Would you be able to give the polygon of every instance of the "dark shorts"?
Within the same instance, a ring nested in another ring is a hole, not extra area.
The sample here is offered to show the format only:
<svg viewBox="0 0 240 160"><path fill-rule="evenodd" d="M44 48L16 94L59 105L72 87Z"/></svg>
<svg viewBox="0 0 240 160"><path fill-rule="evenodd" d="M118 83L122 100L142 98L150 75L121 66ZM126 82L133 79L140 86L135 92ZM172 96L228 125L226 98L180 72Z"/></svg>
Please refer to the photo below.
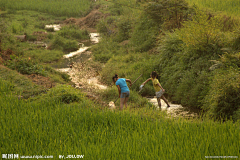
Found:
<svg viewBox="0 0 240 160"><path fill-rule="evenodd" d="M127 92L125 92L121 93L120 98L125 98L129 97L130 93L128 90Z"/></svg>

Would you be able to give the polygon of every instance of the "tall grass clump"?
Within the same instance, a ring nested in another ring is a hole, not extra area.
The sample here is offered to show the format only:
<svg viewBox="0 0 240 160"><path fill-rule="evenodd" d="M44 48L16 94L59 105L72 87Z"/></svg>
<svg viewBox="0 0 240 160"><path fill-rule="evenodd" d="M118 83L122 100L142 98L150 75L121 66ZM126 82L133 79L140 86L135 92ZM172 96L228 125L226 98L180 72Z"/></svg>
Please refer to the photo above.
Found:
<svg viewBox="0 0 240 160"><path fill-rule="evenodd" d="M208 114L216 119L229 119L233 118L235 120L239 119L239 114L238 107L239 109L238 88L239 70L238 49L237 44L239 44L236 26L231 27L227 29L223 29L225 24L221 17L216 16L212 17L209 14L196 10L196 15L194 16L192 21L188 21L184 23L182 28L173 33L169 33L164 39L160 41L159 48L160 57L159 66L159 70L163 84L166 87L168 96L173 102L182 104L184 106L202 108L206 109ZM228 54L224 53L229 50Z"/></svg>
<svg viewBox="0 0 240 160"><path fill-rule="evenodd" d="M45 94L40 95L31 99L31 101L38 101L40 103L48 102L50 103L54 103L58 102L67 103L78 102L82 101L85 96L83 93L79 92L71 86L69 85L59 85L61 84L57 85L53 88L49 89L49 91Z"/></svg>
<svg viewBox="0 0 240 160"><path fill-rule="evenodd" d="M118 43L113 41L112 39L102 38L100 42L99 43L92 47L92 49L91 49L94 54L94 60L97 61L102 62L100 63L105 63L114 56L119 54L121 53L125 53L123 52L127 50L125 50L120 47Z"/></svg>
<svg viewBox="0 0 240 160"><path fill-rule="evenodd" d="M47 74L46 71L45 71L43 66L39 64L37 64L34 62L29 58L23 58L15 56L11 56L12 58L12 59L7 61L6 66L10 68L11 69L16 70L22 74L38 74L44 76L48 75Z"/></svg>
<svg viewBox="0 0 240 160"><path fill-rule="evenodd" d="M58 35L63 37L67 39L81 40L85 40L89 39L89 34L87 30L80 30L77 26L73 25L69 25L71 26L66 26L62 27L60 31L56 33L58 34Z"/></svg>
<svg viewBox="0 0 240 160"><path fill-rule="evenodd" d="M191 5L196 5L202 8L207 9L205 8L211 9L211 10L216 12L221 11L228 15L236 16L236 17L240 15L240 2L237 0L217 0L219 1L211 0L185 0Z"/></svg>
<svg viewBox="0 0 240 160"><path fill-rule="evenodd" d="M35 62L40 63L50 63L56 61L57 61L63 57L64 53L63 51L58 50L54 50L38 49L33 49L35 50L30 50L25 52L24 55L25 57L29 57L31 59Z"/></svg>
<svg viewBox="0 0 240 160"><path fill-rule="evenodd" d="M62 50L64 52L68 52L75 51L79 48L78 43L76 40L73 40L67 39L61 36L57 35L57 37L56 35L52 41L51 40L49 47L48 45L48 49L53 50Z"/></svg>
<svg viewBox="0 0 240 160"><path fill-rule="evenodd" d="M183 24L183 28L179 29L175 33L171 33L160 43L159 47L160 57L159 68L160 68L159 72L162 73L162 79L166 87L169 91L169 95L172 99L172 100L182 104L182 105L196 107L200 108L203 104L201 101L205 96L208 91L209 87L209 81L208 77L210 77L214 74L209 70L212 64L211 60L215 60L219 59L219 55L223 55L223 51L222 48L229 46L230 39L227 32L226 33L221 30L223 25L218 17L213 17L209 19L209 16L203 12L196 11L196 15L194 16L192 21L188 21Z"/></svg>
<svg viewBox="0 0 240 160"><path fill-rule="evenodd" d="M47 0L38 0L34 1L28 0L17 1L11 0L1 0L0 3L1 9L8 10L30 10L47 13L50 14L57 16L74 17L81 17L88 13L90 9L93 4L93 1L85 0L78 1L78 0L61 1L57 0L45 1Z"/></svg>
<svg viewBox="0 0 240 160"><path fill-rule="evenodd" d="M215 63L211 68L215 74L214 75L210 84L210 88L209 92L205 98L204 97L205 102L203 107L212 118L219 119L221 118L226 119L232 119L236 122L240 117L240 94L239 96L240 90L240 73L239 69L240 67L240 63L239 59L240 57L240 53L232 54L227 53L222 56L221 57L219 61L214 61Z"/></svg>
<svg viewBox="0 0 240 160"><path fill-rule="evenodd" d="M59 102L52 103L42 102L44 103L22 101L12 96L6 95L1 92L0 103L0 112L1 120L0 137L1 153L16 153L20 156L25 155L52 155L56 160L61 154L66 157L70 154L81 155L88 159L179 159L203 159L207 156L218 155L234 156L239 157L240 136L239 133L239 124L231 121L223 123L218 123L210 121L194 122L189 122L182 119L175 120L167 119L162 116L158 116L158 119L148 118L147 114L153 114L157 111L145 113L133 114L128 111L118 112L119 111L112 112L108 110L102 110L90 101L83 97L79 103L64 104ZM5 84L0 80L0 87L2 91Z"/></svg>

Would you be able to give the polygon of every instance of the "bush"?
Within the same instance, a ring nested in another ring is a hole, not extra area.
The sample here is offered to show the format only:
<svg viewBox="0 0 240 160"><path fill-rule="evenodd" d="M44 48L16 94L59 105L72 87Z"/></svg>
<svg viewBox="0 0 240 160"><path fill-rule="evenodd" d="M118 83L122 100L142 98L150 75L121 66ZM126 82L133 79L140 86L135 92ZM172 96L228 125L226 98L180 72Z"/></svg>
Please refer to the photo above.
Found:
<svg viewBox="0 0 240 160"><path fill-rule="evenodd" d="M91 49L94 54L94 59L95 61L99 61L103 63L105 63L112 57L119 54L124 53L124 50L120 47L118 43L115 42L111 39L102 38L99 44L96 44L96 45L91 48L93 49Z"/></svg>
<svg viewBox="0 0 240 160"><path fill-rule="evenodd" d="M130 39L131 44L135 47L135 51L137 51L144 52L149 50L153 48L156 44L156 39L159 29L156 23L151 19L150 19L145 15L143 15L140 20L140 22L136 24L135 29L134 27L132 35Z"/></svg>
<svg viewBox="0 0 240 160"><path fill-rule="evenodd" d="M209 92L205 98L205 103L203 107L207 112L210 116L216 119L222 119L220 118L227 119L234 118L234 120L240 119L239 115L240 103L240 76L239 71L232 69L227 69L229 70L215 71L217 72L213 79L211 83Z"/></svg>
<svg viewBox="0 0 240 160"><path fill-rule="evenodd" d="M78 43L76 40L68 40L60 36L56 36L52 41L49 47L49 49L63 50L64 52L68 52L75 51L79 48Z"/></svg>
<svg viewBox="0 0 240 160"><path fill-rule="evenodd" d="M160 56L159 71L162 75L162 80L163 84L169 92L168 93L169 98L173 101L181 104L185 106L196 107L200 108L203 104L202 102L209 88L209 81L208 77L211 77L213 73L209 69L212 64L211 60L218 59L220 54L221 55L224 53L222 49L223 47L229 45L226 42L225 34L220 31L221 27L220 23L217 18L208 19L208 16L201 12L194 16L192 21L185 22L184 27L178 30L174 33L167 34L167 36L161 42L159 46Z"/></svg>
<svg viewBox="0 0 240 160"><path fill-rule="evenodd" d="M27 51L24 53L25 57L32 57L30 58L34 60L34 61L38 63L41 62L46 63L50 63L58 60L62 58L64 54L62 51L57 50L53 50L39 49L34 49L36 50L31 50Z"/></svg>
<svg viewBox="0 0 240 160"><path fill-rule="evenodd" d="M169 1L161 0L156 1L158 2L153 2L145 4L144 8L145 8L146 13L151 19L157 23L159 27L162 27L169 30L182 27L181 26L181 23L185 20L187 19L190 14L188 13L194 12L189 9L188 5L185 0L167 0ZM164 25L164 26L161 25L165 24Z"/></svg>
<svg viewBox="0 0 240 160"><path fill-rule="evenodd" d="M203 109L205 109L210 116L216 119L221 119L219 118L228 119L233 118L235 121L239 119L240 119L239 113L240 107L240 73L239 71L240 65L239 61L240 53L236 53L238 54L224 54L218 62L216 62L214 70L214 75L211 81L209 91L207 95L204 99L204 104ZM220 65L218 66L220 67L216 67L216 64Z"/></svg>
<svg viewBox="0 0 240 160"><path fill-rule="evenodd" d="M48 75L47 74L43 67L44 66L42 66L38 64L37 64L30 59L26 58L22 58L14 56L11 56L11 60L7 61L6 66L10 68L11 69L16 70L22 74L38 74L44 76Z"/></svg>
<svg viewBox="0 0 240 160"><path fill-rule="evenodd" d="M43 103L46 102L51 103L55 103L59 102L64 103L70 104L68 103L78 102L82 101L85 96L85 94L76 89L69 85L59 85L61 84L55 86L55 87L50 89L46 94L42 94L36 97L30 99L31 101L35 101Z"/></svg>
<svg viewBox="0 0 240 160"><path fill-rule="evenodd" d="M119 19L119 22L118 20L117 24L118 31L114 39L116 40L114 41L121 42L125 40L128 40L130 37L130 33L132 28L131 25L131 20L129 19L121 18L123 19Z"/></svg>
<svg viewBox="0 0 240 160"><path fill-rule="evenodd" d="M89 39L89 34L87 30L80 30L79 27L78 29L76 25L69 25L71 26L66 26L62 27L60 31L56 33L58 34L58 35L63 37L67 39L83 40Z"/></svg>

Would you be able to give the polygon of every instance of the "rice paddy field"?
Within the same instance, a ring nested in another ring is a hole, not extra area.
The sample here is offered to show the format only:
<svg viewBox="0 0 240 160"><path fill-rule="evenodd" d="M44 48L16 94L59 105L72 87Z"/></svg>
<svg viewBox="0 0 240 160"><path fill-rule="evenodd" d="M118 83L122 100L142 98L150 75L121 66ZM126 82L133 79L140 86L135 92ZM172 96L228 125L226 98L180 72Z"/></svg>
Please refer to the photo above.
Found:
<svg viewBox="0 0 240 160"><path fill-rule="evenodd" d="M171 119L165 117L163 113L149 109L140 109L134 112L127 110L123 112L117 111L113 112L95 104L83 96L79 103L64 104L54 99L50 99L41 103L34 101L19 100L16 96L12 95L11 91L13 88L12 84L0 79L0 115L1 119L0 126L0 138L1 154L8 154L13 153L21 156L44 155L53 156L53 159L58 159L59 155L67 157L69 155L84 155L84 159L160 159L164 160L175 159L189 159L194 160L205 159L205 156L233 156L238 159L240 155L240 130L239 123L234 123L230 121L219 123L207 120L203 121L197 120L192 122L182 119Z"/></svg>
<svg viewBox="0 0 240 160"><path fill-rule="evenodd" d="M195 5L201 8L209 9L216 12L216 11L220 11L224 13L225 14L239 17L240 13L240 1L238 0L185 0L191 5Z"/></svg>
<svg viewBox="0 0 240 160"><path fill-rule="evenodd" d="M76 17L80 17L84 15L88 12L93 1L87 0L66 0L68 1L62 0L16 0L18 1L12 0L0 0L0 9L3 10L9 9L10 10L31 10L46 13L51 14L55 16L59 16Z"/></svg>

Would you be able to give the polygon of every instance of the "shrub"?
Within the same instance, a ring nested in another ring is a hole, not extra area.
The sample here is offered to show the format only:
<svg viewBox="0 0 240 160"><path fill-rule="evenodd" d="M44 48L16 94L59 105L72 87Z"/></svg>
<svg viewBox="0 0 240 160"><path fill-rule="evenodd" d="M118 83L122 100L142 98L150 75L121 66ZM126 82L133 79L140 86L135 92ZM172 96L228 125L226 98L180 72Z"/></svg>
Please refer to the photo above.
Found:
<svg viewBox="0 0 240 160"><path fill-rule="evenodd" d="M176 28L180 28L181 27L181 23L188 18L188 14L192 12L190 10L188 6L188 4L184 1L186 0L171 0L167 1L163 0L158 0L160 1L157 1L145 4L144 6L146 13L151 19L157 23L160 28L160 26L162 27L169 30ZM164 24L166 26L161 26Z"/></svg>
<svg viewBox="0 0 240 160"><path fill-rule="evenodd" d="M69 25L71 26L66 26L62 27L60 31L56 33L59 35L67 39L83 40L89 39L89 34L87 30L80 30L80 29L75 26L77 25Z"/></svg>
<svg viewBox="0 0 240 160"><path fill-rule="evenodd" d="M159 29L157 26L156 22L155 22L151 19L150 19L145 15L143 15L140 20L140 22L136 24L135 29L134 27L132 35L130 39L131 44L135 47L135 51L139 51L142 52L147 51L153 48L156 44L156 39Z"/></svg>
<svg viewBox="0 0 240 160"><path fill-rule="evenodd" d="M207 112L210 116L216 119L222 119L220 118L227 119L234 118L234 120L240 119L239 115L240 103L240 76L239 71L238 71L234 69L229 69L227 70L222 70L216 71L217 73L215 74L211 83L209 92L205 98L205 103L203 107Z"/></svg>
<svg viewBox="0 0 240 160"><path fill-rule="evenodd" d="M131 25L131 20L129 19L121 18L123 19L119 19L119 22L118 20L117 25L118 31L115 37L115 41L120 42L125 41L123 40L128 40L130 37L130 32L132 28Z"/></svg>
<svg viewBox="0 0 240 160"><path fill-rule="evenodd" d="M167 34L167 36L161 42L159 46L160 55L159 70L162 75L162 81L167 90L171 100L186 106L196 107L200 108L203 104L202 102L209 88L209 81L208 77L211 77L213 73L209 69L213 63L209 60L218 59L220 54L221 55L224 53L222 49L223 47L228 45L226 37L225 39L225 34L221 32L221 24L217 18L208 19L209 17L202 12L195 12L198 14L194 16L192 21L185 22L183 25L184 27L178 30L174 33Z"/></svg>
<svg viewBox="0 0 240 160"><path fill-rule="evenodd" d="M210 87L209 91L207 95L204 99L204 104L203 109L205 109L210 116L216 119L221 119L219 118L228 119L233 118L233 120L237 120L240 119L239 113L240 105L240 73L239 71L240 65L239 61L240 53L236 53L238 54L224 54L221 58L215 65L213 78L211 80ZM216 68L216 64L220 66Z"/></svg>
<svg viewBox="0 0 240 160"><path fill-rule="evenodd" d="M7 61L6 66L10 68L11 69L16 70L21 73L24 74L38 74L44 76L46 76L47 73L46 72L43 67L44 66L42 66L38 64L37 64L30 59L26 58L22 58L14 56L11 56L11 60Z"/></svg>
<svg viewBox="0 0 240 160"><path fill-rule="evenodd" d="M112 57L119 54L124 53L124 50L120 47L118 43L115 42L111 39L102 38L99 44L96 44L96 45L91 48L93 49L91 49L94 54L94 60L99 61L103 63L105 63Z"/></svg>
<svg viewBox="0 0 240 160"><path fill-rule="evenodd" d="M110 34L109 30L110 32L109 26L106 20L102 20L100 21L99 21L96 27L97 27L97 31L103 35L107 36L108 35Z"/></svg>
<svg viewBox="0 0 240 160"><path fill-rule="evenodd" d="M13 23L12 23L11 27L12 31L11 29L12 33L17 34L22 34L23 30L23 27L21 23L15 23L17 22Z"/></svg>
<svg viewBox="0 0 240 160"><path fill-rule="evenodd" d="M50 63L58 60L61 59L64 54L62 51L58 50L54 50L38 49L34 49L36 50L31 50L27 51L24 53L25 57L32 57L30 58L34 60L34 61L38 63L41 62L46 63Z"/></svg>
<svg viewBox="0 0 240 160"><path fill-rule="evenodd" d="M85 96L85 94L76 89L69 85L59 85L61 84L57 85L53 88L50 89L46 94L42 94L36 97L32 98L31 97L31 101L44 102L53 103L62 102L60 103L65 103L70 104L68 103L78 102L82 101Z"/></svg>
<svg viewBox="0 0 240 160"><path fill-rule="evenodd" d="M63 50L64 52L68 52L75 51L79 48L78 43L76 40L68 40L60 36L56 36L52 41L49 47L49 49Z"/></svg>

